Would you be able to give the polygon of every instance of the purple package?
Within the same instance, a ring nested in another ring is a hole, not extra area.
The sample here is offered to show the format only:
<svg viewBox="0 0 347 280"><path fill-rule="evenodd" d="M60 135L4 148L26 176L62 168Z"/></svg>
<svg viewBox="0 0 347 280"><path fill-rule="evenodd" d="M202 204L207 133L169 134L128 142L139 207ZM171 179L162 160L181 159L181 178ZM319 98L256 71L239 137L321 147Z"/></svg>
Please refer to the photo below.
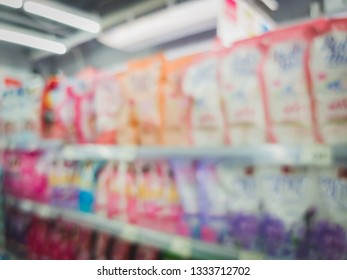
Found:
<svg viewBox="0 0 347 280"><path fill-rule="evenodd" d="M309 250L309 258L313 259L336 260L347 259L347 176L347 168L339 167L332 167L328 168L321 168L312 170L314 178L317 178L319 190L321 191L322 201L322 206L312 218L314 222L310 234L311 239L310 242L311 248L305 248ZM308 251L302 251L303 253Z"/></svg>
<svg viewBox="0 0 347 280"><path fill-rule="evenodd" d="M70 162L58 161L54 161L51 165L49 173L49 183L51 191L51 204L58 207L73 209L77 209L78 205L79 194L75 184L76 163Z"/></svg>
<svg viewBox="0 0 347 280"><path fill-rule="evenodd" d="M234 166L236 165L228 162L223 162L218 165L218 176L222 186L226 193L228 201L227 205L228 217L228 232L226 242L232 246L245 249L252 250L256 248L260 219L260 202L256 177L256 169L252 167Z"/></svg>
<svg viewBox="0 0 347 280"><path fill-rule="evenodd" d="M218 179L216 167L216 163L207 161L200 161L196 167L196 175L198 186L198 198L200 210L201 228L201 237L204 241L211 242L224 242L226 232L227 206L227 196Z"/></svg>
<svg viewBox="0 0 347 280"><path fill-rule="evenodd" d="M182 235L188 235L194 238L199 238L199 219L200 213L198 201L197 184L196 180L195 175L194 163L192 161L182 160L174 160L171 162L177 187L183 209L183 218L178 226L178 233Z"/></svg>

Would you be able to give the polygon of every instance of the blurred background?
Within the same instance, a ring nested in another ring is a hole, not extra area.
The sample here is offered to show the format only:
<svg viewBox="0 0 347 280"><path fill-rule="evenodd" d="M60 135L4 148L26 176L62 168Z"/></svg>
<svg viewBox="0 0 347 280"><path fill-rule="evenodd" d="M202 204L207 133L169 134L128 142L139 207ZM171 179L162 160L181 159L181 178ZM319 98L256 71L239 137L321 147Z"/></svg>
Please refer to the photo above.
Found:
<svg viewBox="0 0 347 280"><path fill-rule="evenodd" d="M0 259L328 259L347 259L347 0L76 0L0 0Z"/></svg>

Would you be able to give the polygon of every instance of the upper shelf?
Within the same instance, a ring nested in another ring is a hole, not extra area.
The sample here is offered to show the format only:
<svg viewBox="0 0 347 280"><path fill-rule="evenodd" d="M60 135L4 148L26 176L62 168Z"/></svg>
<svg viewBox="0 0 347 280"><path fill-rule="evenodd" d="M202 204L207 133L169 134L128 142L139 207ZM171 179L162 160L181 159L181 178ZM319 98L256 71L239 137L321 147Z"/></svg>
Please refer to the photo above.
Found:
<svg viewBox="0 0 347 280"><path fill-rule="evenodd" d="M339 165L347 165L347 145L333 146L317 145L295 146L265 144L267 145L234 147L189 147L185 148L165 147L146 147L124 146L88 144L80 145L64 145L59 141L39 141L30 143L19 143L7 145L2 145L3 148L21 150L33 150L41 149L56 152L56 156L69 160L113 160L132 161L137 159L217 159L230 160L240 164L264 165L268 164L295 165L316 165L320 166Z"/></svg>

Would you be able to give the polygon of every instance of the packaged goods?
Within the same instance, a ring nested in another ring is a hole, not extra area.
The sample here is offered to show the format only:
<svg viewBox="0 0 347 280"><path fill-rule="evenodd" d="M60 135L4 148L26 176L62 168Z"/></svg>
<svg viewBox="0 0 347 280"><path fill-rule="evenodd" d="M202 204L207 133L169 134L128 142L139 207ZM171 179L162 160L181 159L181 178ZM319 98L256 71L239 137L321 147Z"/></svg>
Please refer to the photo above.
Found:
<svg viewBox="0 0 347 280"><path fill-rule="evenodd" d="M315 28L315 34L310 45L309 67L311 76L313 97L315 105L315 113L316 127L319 141L329 145L347 143L347 84L346 80L347 74L347 19L339 19L328 21Z"/></svg>
<svg viewBox="0 0 347 280"><path fill-rule="evenodd" d="M41 118L42 134L43 138L50 139L62 139L68 142L76 142L76 129L75 124L76 114L74 100L67 90L68 85L66 80L62 77L51 77L46 83L42 98Z"/></svg>
<svg viewBox="0 0 347 280"><path fill-rule="evenodd" d="M79 200L80 200L78 188L76 184L78 184L76 178L78 167L76 163L59 160L55 160L48 166L48 180L50 188L51 193L50 197L50 201L52 205L65 208L75 209L79 209Z"/></svg>
<svg viewBox="0 0 347 280"><path fill-rule="evenodd" d="M117 141L117 133L121 125L121 114L123 109L126 105L127 101L124 95L119 79L114 75L109 75L103 74L96 77L95 94L94 100L95 116L95 127L97 136L95 142L103 144L115 144Z"/></svg>
<svg viewBox="0 0 347 280"><path fill-rule="evenodd" d="M205 241L214 243L223 242L226 234L227 202L226 194L219 182L216 167L216 163L207 161L202 161L197 164L196 171L196 175L198 187L198 198L201 216L201 223L200 227L201 233L201 239Z"/></svg>
<svg viewBox="0 0 347 280"><path fill-rule="evenodd" d="M15 140L20 130L21 111L23 103L23 98L24 92L23 85L21 81L10 77L2 76L0 83L0 139L8 141Z"/></svg>
<svg viewBox="0 0 347 280"><path fill-rule="evenodd" d="M334 259L347 259L347 217L346 213L347 209L347 168L326 168L322 169L314 169L314 171L317 176L318 185L319 189L322 193L323 199L323 205L327 212L325 213L319 213L311 219L314 221L311 234L309 259Z"/></svg>
<svg viewBox="0 0 347 280"><path fill-rule="evenodd" d="M87 162L82 162L78 163L78 165L74 175L73 183L73 187L77 189L78 195L78 207L79 211L85 212L89 212L89 213L94 211L95 201L95 196L97 180L98 173L100 167L98 163L94 162L90 162L86 161Z"/></svg>
<svg viewBox="0 0 347 280"><path fill-rule="evenodd" d="M264 206L259 230L260 246L265 253L274 256L289 258L295 258L297 254L300 254L302 249L299 245L302 244L305 237L305 232L310 225L310 218L314 212L318 211L321 204L320 199L320 193L317 186L305 167L284 167L280 168L270 167L259 168L259 178L261 199Z"/></svg>
<svg viewBox="0 0 347 280"><path fill-rule="evenodd" d="M163 144L169 146L187 146L190 144L189 129L189 117L191 106L191 98L185 94L182 89L182 78L185 70L197 57L196 55L192 55L168 62L166 62L166 74L167 76L164 90L163 111Z"/></svg>
<svg viewBox="0 0 347 280"><path fill-rule="evenodd" d="M179 234L189 236L196 238L200 237L200 210L198 200L198 190L196 177L195 172L195 167L193 162L185 160L173 160L169 163L173 166L172 167L179 195L183 210L183 215L177 229Z"/></svg>
<svg viewBox="0 0 347 280"><path fill-rule="evenodd" d="M128 167L127 163L123 162L113 163L110 172L111 175L108 187L107 200L107 205L108 217L125 220L127 219L127 172Z"/></svg>
<svg viewBox="0 0 347 280"><path fill-rule="evenodd" d="M162 54L149 58L129 63L129 67L123 78L125 92L131 101L133 113L138 126L139 141L141 145L157 145L162 143L162 106L164 75L164 64L165 60Z"/></svg>
<svg viewBox="0 0 347 280"><path fill-rule="evenodd" d="M184 94L190 97L192 101L192 105L189 118L191 138L191 144L194 146L221 146L225 143L224 124L223 116L221 106L219 85L218 84L218 66L219 58L217 53L213 53L206 55L202 55L192 64L185 71L182 83Z"/></svg>
<svg viewBox="0 0 347 280"><path fill-rule="evenodd" d="M262 75L265 88L265 101L267 105L269 126L270 130L270 141L283 144L306 144L315 142L312 116L311 112L312 108L312 102L310 95L307 71L306 69L309 40L309 29L313 27L310 25L302 25L294 27L276 31L264 37L263 41L266 49L265 59L262 70Z"/></svg>
<svg viewBox="0 0 347 280"><path fill-rule="evenodd" d="M228 142L232 145L245 145L260 144L267 141L267 136L263 94L262 85L259 74L261 70L261 66L263 59L263 48L260 46L262 37L241 41L236 43L229 49L224 51L220 65L220 78L222 97L227 129Z"/></svg>
<svg viewBox="0 0 347 280"><path fill-rule="evenodd" d="M139 221L139 224L147 227L156 228L160 227L160 223L158 223L163 207L163 187L160 181L160 176L157 162L138 162L136 168L137 183L138 195L137 208Z"/></svg>
<svg viewBox="0 0 347 280"><path fill-rule="evenodd" d="M251 250L257 249L257 244L260 220L260 198L259 185L257 179L257 169L250 166L249 167L237 166L230 162L223 162L217 165L219 181L226 194L228 217L227 223L228 229L227 236L225 242L237 248L241 248Z"/></svg>

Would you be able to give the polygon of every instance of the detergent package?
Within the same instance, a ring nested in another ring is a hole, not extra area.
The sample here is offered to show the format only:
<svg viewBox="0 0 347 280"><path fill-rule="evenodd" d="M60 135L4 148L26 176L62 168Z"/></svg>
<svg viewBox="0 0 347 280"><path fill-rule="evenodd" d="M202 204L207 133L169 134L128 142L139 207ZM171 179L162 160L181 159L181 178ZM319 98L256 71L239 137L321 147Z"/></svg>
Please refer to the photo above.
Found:
<svg viewBox="0 0 347 280"><path fill-rule="evenodd" d="M200 215L201 223L200 227L201 239L207 242L216 243L224 242L227 230L226 226L227 212L227 196L219 181L217 171L217 163L206 161L197 162L196 175L198 186L198 198L201 216Z"/></svg>
<svg viewBox="0 0 347 280"><path fill-rule="evenodd" d="M130 99L132 103L133 114L137 123L137 127L139 136L139 141L141 145L147 145L151 146L161 144L162 142L162 99L164 80L164 73L163 69L165 60L162 54L149 58L129 63L128 71L124 74L123 81L124 89L126 94Z"/></svg>
<svg viewBox="0 0 347 280"><path fill-rule="evenodd" d="M261 37L237 42L229 49L224 51L220 65L220 80L222 95L223 107L225 114L227 135L229 144L234 146L241 145L251 145L265 143L267 140L266 130L265 107L263 101L263 90L261 81L259 75L263 58L263 50L260 45L261 43Z"/></svg>
<svg viewBox="0 0 347 280"><path fill-rule="evenodd" d="M180 235L189 236L195 238L199 238L200 234L200 209L198 199L198 188L196 176L195 171L195 166L193 162L186 160L181 160L177 159L170 162L173 170L179 196L180 201L182 205L183 216L178 226L177 230Z"/></svg>
<svg viewBox="0 0 347 280"><path fill-rule="evenodd" d="M138 205L137 209L139 217L139 223L144 226L156 229L160 228L160 215L163 210L163 186L161 180L161 175L159 172L159 167L157 162L148 162L145 161L136 163L137 175L138 201Z"/></svg>
<svg viewBox="0 0 347 280"><path fill-rule="evenodd" d="M76 210L79 206L79 192L76 186L76 177L77 167L76 163L67 161L59 160L53 160L48 168L48 180L51 194L50 197L51 204L58 207L67 208Z"/></svg>
<svg viewBox="0 0 347 280"><path fill-rule="evenodd" d="M314 259L332 260L347 259L347 175L347 169L342 167L332 167L330 168L317 168L313 170L318 182L318 188L322 193L323 199L323 203L326 213L316 216L311 235L311 243L309 258Z"/></svg>
<svg viewBox="0 0 347 280"><path fill-rule="evenodd" d="M76 110L74 100L68 91L68 84L66 79L62 77L51 77L46 83L42 98L41 115L42 136L46 139L57 139L72 143L76 142L76 126L75 128Z"/></svg>
<svg viewBox="0 0 347 280"><path fill-rule="evenodd" d="M166 81L164 90L163 111L163 144L167 146L188 146L190 143L190 134L189 117L191 106L191 98L182 91L182 80L184 72L189 65L198 57L195 55L185 57L166 62Z"/></svg>
<svg viewBox="0 0 347 280"><path fill-rule="evenodd" d="M107 210L109 218L113 218L117 219L126 220L127 218L127 178L128 164L125 162L119 162L115 163L112 163L109 171L111 176L109 182L108 186L107 199Z"/></svg>
<svg viewBox="0 0 347 280"><path fill-rule="evenodd" d="M310 49L309 65L312 83L313 98L315 103L315 116L317 132L320 142L331 145L338 144L347 144L347 19L338 19L325 22L324 25L316 29L316 33L311 42Z"/></svg>
<svg viewBox="0 0 347 280"><path fill-rule="evenodd" d="M126 99L122 91L122 88L120 82L115 75L99 75L96 79L94 103L95 115L95 127L97 136L95 142L103 144L115 144L117 140L117 133L120 126L121 111L122 111L124 106L126 106Z"/></svg>
<svg viewBox="0 0 347 280"><path fill-rule="evenodd" d="M0 141L13 141L17 139L18 134L20 130L21 122L21 107L23 101L24 92L23 85L22 81L10 77L2 76L0 82Z"/></svg>
<svg viewBox="0 0 347 280"><path fill-rule="evenodd" d="M95 201L95 197L97 181L98 172L100 167L98 163L94 162L87 161L83 162L79 162L77 166L76 172L74 178L74 186L78 192L78 207L79 211L89 213L94 212Z"/></svg>
<svg viewBox="0 0 347 280"><path fill-rule="evenodd" d="M306 234L311 225L312 214L320 212L321 200L320 193L312 177L306 167L264 167L259 169L259 177L261 200L263 207L261 221L259 227L260 246L263 252L271 256L293 259L294 258L306 258L305 254L306 250L305 246L310 243L306 239Z"/></svg>
<svg viewBox="0 0 347 280"><path fill-rule="evenodd" d="M19 114L20 118L20 122L19 133L16 142L22 142L26 143L38 141L40 139L41 131L41 124L40 120L41 110L41 101L44 83L41 77L37 76L34 76L29 79L24 81L23 96L21 99L20 110Z"/></svg>
<svg viewBox="0 0 347 280"><path fill-rule="evenodd" d="M224 122L221 104L218 77L218 68L219 58L217 53L207 55L202 55L189 66L185 72L182 83L184 94L190 97L192 101L189 120L191 137L191 144L194 146L205 146L213 147L225 145Z"/></svg>
<svg viewBox="0 0 347 280"><path fill-rule="evenodd" d="M263 38L266 51L265 59L262 70L262 75L265 88L265 102L268 112L268 117L270 132L270 141L282 144L307 144L315 142L312 115L312 102L310 94L307 71L306 69L309 40L308 30L310 26L302 25L276 31L271 33Z"/></svg>
<svg viewBox="0 0 347 280"><path fill-rule="evenodd" d="M259 186L257 178L257 169L251 166L241 166L231 162L226 161L218 164L218 176L220 183L226 194L228 215L227 222L228 231L225 242L229 245L237 249L242 249L253 250L257 249L257 244L260 221L260 195Z"/></svg>
<svg viewBox="0 0 347 280"><path fill-rule="evenodd" d="M162 212L160 218L160 222L162 230L173 234L177 233L177 227L179 222L182 218L182 208L174 173L172 166L168 162L164 161L159 163L159 170L161 178L163 189L163 193L162 197L163 201L163 207Z"/></svg>

